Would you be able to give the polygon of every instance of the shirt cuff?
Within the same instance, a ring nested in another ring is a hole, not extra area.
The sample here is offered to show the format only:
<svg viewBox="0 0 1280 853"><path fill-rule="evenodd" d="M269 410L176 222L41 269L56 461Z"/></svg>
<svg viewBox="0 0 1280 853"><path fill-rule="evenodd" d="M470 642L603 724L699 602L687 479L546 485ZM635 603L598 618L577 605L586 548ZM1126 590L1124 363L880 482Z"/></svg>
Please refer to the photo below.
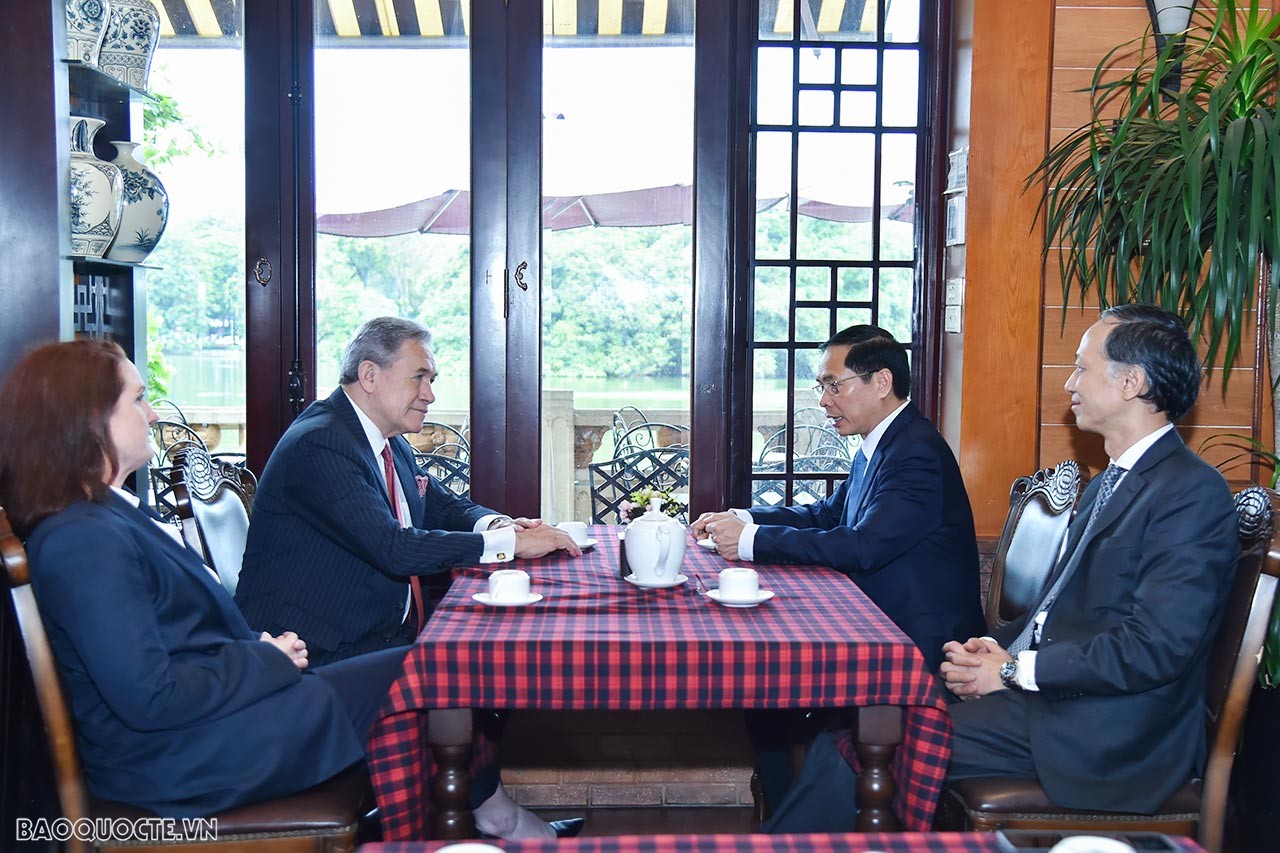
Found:
<svg viewBox="0 0 1280 853"><path fill-rule="evenodd" d="M759 525L749 522L742 529L738 544L738 555L741 560L754 562L754 538Z"/></svg>
<svg viewBox="0 0 1280 853"><path fill-rule="evenodd" d="M1024 691L1035 692L1039 690L1035 676L1035 666L1037 651L1033 650L1026 650L1019 653L1017 657L1017 682Z"/></svg>
<svg viewBox="0 0 1280 853"><path fill-rule="evenodd" d="M473 527L473 532L482 533L488 530L495 521L512 521L511 517L502 514L492 513L480 518Z"/></svg>
<svg viewBox="0 0 1280 853"><path fill-rule="evenodd" d="M479 531L484 540L484 550L479 561L481 564L510 561L515 557L516 537L515 527L503 527L492 530Z"/></svg>

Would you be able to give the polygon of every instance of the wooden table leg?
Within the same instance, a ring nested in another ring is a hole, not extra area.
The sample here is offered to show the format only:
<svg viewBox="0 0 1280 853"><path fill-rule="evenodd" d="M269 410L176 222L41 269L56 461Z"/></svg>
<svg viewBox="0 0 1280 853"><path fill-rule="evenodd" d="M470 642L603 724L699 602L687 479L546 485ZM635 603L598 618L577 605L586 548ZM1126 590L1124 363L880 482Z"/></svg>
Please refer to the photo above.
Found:
<svg viewBox="0 0 1280 853"><path fill-rule="evenodd" d="M881 705L857 708L857 738L854 746L862 768L856 783L858 810L856 825L859 832L900 831L902 827L892 808L897 788L891 772L891 764L897 746L902 740L903 708L899 706Z"/></svg>
<svg viewBox="0 0 1280 853"><path fill-rule="evenodd" d="M441 709L428 711L428 739L436 764L431 783L431 837L438 839L460 839L476 837L473 817L467 803L471 787L470 766L473 752L472 713L471 709Z"/></svg>

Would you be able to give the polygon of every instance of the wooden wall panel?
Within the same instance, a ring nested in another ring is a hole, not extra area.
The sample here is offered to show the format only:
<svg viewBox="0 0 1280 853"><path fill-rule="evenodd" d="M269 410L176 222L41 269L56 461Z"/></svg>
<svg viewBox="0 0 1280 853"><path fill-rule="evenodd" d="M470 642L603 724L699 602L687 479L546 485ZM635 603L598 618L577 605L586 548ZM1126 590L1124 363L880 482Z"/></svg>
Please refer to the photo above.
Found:
<svg viewBox="0 0 1280 853"><path fill-rule="evenodd" d="M1040 235L1031 229L1036 207L1035 196L1021 192L1025 177L1042 157L1046 146L1051 67L1045 46L1052 43L1053 9L1047 4L1021 4L1018 15L1011 15L1004 4L977 2L973 10L973 57L966 238L966 293L960 429L960 460L980 536L998 534L1007 511L1009 483L1036 467L1041 303Z"/></svg>
<svg viewBox="0 0 1280 853"><path fill-rule="evenodd" d="M1120 47L1141 36L1151 22L1143 1L1114 7L1082 7L1066 3L1058 4L1054 27L1054 69L1082 68L1092 70L1109 50L1120 48L1112 60L1116 68L1134 67L1138 51L1138 44Z"/></svg>

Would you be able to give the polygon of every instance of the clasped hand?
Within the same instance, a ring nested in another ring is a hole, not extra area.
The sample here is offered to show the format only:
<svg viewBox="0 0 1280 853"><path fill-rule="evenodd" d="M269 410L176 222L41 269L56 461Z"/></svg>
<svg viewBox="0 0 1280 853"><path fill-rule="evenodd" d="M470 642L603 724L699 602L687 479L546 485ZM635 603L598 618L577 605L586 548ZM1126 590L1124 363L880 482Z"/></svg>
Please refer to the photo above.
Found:
<svg viewBox="0 0 1280 853"><path fill-rule="evenodd" d="M537 558L556 550L563 550L573 556L580 556L582 552L570 535L556 527L544 523L542 519L532 519L524 517L497 520L489 526L491 530L500 527L514 527L516 532L516 543L515 556L522 558Z"/></svg>
<svg viewBox="0 0 1280 853"><path fill-rule="evenodd" d="M940 674L949 690L958 697L965 700L973 699L1006 688L1001 679L999 671L1001 666L1012 659L1007 651L991 640L975 637L963 642L951 641L942 646L946 659L941 665Z"/></svg>
<svg viewBox="0 0 1280 853"><path fill-rule="evenodd" d="M717 513L703 513L689 526L696 540L701 540L710 537L715 544L717 552L727 560L739 560L739 543L745 523L732 512L719 512Z"/></svg>
<svg viewBox="0 0 1280 853"><path fill-rule="evenodd" d="M260 636L261 641L270 643L287 655L297 668L304 669L308 666L308 653L306 644L294 631L287 631L280 635L273 638L268 632L263 632Z"/></svg>

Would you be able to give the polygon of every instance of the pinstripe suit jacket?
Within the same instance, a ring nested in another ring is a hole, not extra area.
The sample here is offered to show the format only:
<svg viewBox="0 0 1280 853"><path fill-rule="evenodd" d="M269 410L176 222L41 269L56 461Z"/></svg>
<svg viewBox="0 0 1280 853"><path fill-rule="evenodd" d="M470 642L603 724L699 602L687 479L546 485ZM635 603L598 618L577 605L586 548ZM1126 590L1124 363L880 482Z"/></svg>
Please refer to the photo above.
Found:
<svg viewBox="0 0 1280 853"><path fill-rule="evenodd" d="M470 532L480 517L495 512L459 497L432 480L421 497L415 477L421 473L403 436L390 440L397 472L410 512L411 526L402 528L390 509L380 464L372 454L353 406L340 387L324 400L315 401L291 425L271 455L258 487L236 599L250 625L276 634L293 629L308 643L312 663L320 664L403 642L397 638L403 621L409 576L442 573L455 565L479 562L483 549L483 536Z"/></svg>

